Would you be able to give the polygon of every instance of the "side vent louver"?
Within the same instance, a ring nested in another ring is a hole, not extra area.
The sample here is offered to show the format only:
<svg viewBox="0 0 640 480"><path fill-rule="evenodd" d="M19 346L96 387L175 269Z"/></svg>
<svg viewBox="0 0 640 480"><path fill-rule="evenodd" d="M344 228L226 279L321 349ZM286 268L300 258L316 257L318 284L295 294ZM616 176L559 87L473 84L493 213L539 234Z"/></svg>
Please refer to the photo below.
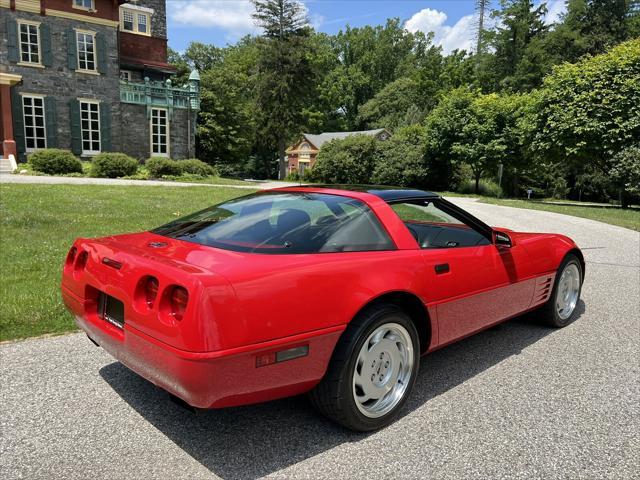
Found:
<svg viewBox="0 0 640 480"><path fill-rule="evenodd" d="M537 279L536 286L533 299L533 304L538 304L547 301L550 295L551 291L553 287L553 277L542 277Z"/></svg>

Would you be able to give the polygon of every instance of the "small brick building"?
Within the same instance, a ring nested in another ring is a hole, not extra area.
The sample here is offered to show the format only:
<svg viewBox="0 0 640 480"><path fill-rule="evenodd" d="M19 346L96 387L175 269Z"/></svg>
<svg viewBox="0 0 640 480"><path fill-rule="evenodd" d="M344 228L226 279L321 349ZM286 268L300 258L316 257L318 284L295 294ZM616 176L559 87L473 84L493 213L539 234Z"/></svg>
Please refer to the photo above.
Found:
<svg viewBox="0 0 640 480"><path fill-rule="evenodd" d="M286 151L287 156L288 172L291 173L296 171L301 174L314 166L318 154L323 144L336 139L342 139L354 135L365 135L372 136L380 140L385 140L389 138L391 133L383 128L381 129L346 132L327 132L319 134L315 134L303 133L301 138L294 144L289 147Z"/></svg>
<svg viewBox="0 0 640 480"><path fill-rule="evenodd" d="M2 142L2 156L13 154L23 161L27 154L40 148L58 148L69 149L79 156L87 158L104 151L123 152L140 159L156 156L186 159L195 155L195 124L199 103L199 75L193 72L188 84L180 87L172 86L170 78L175 70L167 63L166 0L135 0L130 3L119 0L0 0L0 138Z"/></svg>

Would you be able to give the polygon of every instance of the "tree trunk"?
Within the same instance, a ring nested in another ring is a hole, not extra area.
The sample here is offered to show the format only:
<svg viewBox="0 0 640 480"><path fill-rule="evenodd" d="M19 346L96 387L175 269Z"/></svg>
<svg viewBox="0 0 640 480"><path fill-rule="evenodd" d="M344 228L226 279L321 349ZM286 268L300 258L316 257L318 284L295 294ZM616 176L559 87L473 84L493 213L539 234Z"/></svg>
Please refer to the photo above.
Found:
<svg viewBox="0 0 640 480"><path fill-rule="evenodd" d="M622 209L627 209L629 205L628 204L628 199L626 194L623 188L619 188L619 196L620 204Z"/></svg>
<svg viewBox="0 0 640 480"><path fill-rule="evenodd" d="M287 172L287 168L285 154L285 140L284 136L280 136L278 140L279 162L279 169L278 180L284 180L286 176Z"/></svg>
<svg viewBox="0 0 640 480"><path fill-rule="evenodd" d="M475 194L479 194L479 184L481 173L481 171L480 171L476 173L475 174Z"/></svg>

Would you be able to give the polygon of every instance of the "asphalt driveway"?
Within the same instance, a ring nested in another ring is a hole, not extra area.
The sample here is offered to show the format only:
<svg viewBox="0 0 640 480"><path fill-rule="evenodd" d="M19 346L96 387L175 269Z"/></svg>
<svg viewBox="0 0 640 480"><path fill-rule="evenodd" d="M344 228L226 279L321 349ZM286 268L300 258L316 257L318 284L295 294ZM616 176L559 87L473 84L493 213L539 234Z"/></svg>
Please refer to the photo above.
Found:
<svg viewBox="0 0 640 480"><path fill-rule="evenodd" d="M585 219L544 212L475 203L467 198L453 200L491 224L528 231L554 231L571 235L584 250L587 266L579 319L563 330L545 329L532 318L516 319L423 358L417 385L400 421L371 435L352 434L318 417L303 397L262 404L194 415L167 401L168 396L122 366L80 334L0 344L0 478L160 478L253 478L265 476L284 478L531 478L640 478L640 233Z"/></svg>

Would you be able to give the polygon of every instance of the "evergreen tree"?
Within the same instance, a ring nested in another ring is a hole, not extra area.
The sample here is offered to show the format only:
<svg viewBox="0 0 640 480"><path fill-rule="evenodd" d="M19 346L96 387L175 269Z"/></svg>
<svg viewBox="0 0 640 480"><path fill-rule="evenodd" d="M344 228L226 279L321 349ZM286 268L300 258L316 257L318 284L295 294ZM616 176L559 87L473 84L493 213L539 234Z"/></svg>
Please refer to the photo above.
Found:
<svg viewBox="0 0 640 480"><path fill-rule="evenodd" d="M535 73L531 78L531 68L535 67L537 63L527 58L536 54L532 47L547 34L548 28L544 21L547 10L545 2L536 6L533 0L501 0L501 9L492 13L498 20L498 27L490 34L491 43L495 50L493 60L490 65L497 89L505 88L514 91L527 91L541 81L542 73ZM527 60L528 68L521 67L521 61Z"/></svg>
<svg viewBox="0 0 640 480"><path fill-rule="evenodd" d="M258 61L257 102L259 110L259 124L263 126L262 137L276 141L279 160L279 178L284 179L286 172L285 148L287 140L298 131L304 118L303 110L314 80L310 59L311 55L310 40L311 31L303 6L296 0L252 0L255 10L253 17L256 22L264 31L259 43L260 53Z"/></svg>

